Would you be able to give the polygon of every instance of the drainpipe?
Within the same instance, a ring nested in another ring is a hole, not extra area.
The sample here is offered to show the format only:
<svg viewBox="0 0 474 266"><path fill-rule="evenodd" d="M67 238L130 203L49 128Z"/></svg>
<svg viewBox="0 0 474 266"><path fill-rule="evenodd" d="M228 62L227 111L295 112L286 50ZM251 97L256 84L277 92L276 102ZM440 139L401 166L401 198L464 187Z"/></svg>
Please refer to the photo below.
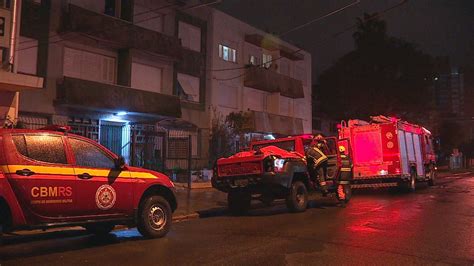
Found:
<svg viewBox="0 0 474 266"><path fill-rule="evenodd" d="M17 74L18 65L16 62L16 55L17 47L19 43L19 34L21 23L20 24L21 18L21 0L12 0L12 18L11 29L10 44L9 57L10 71ZM18 118L19 100L19 92L15 92L15 96L13 102L13 106L12 106L15 110L14 117L10 118L15 126Z"/></svg>

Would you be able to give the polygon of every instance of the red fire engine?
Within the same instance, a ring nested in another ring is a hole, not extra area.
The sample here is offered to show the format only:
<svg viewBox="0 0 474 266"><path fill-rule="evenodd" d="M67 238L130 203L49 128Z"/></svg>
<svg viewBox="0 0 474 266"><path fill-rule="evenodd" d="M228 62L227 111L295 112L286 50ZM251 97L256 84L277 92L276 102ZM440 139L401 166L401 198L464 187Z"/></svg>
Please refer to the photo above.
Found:
<svg viewBox="0 0 474 266"><path fill-rule="evenodd" d="M344 120L340 125L339 134L339 139L349 139L346 149L352 153L353 165L353 187L398 186L409 191L414 191L416 182L427 181L429 185L433 185L435 180L436 171L434 150L430 131L421 126L409 123L393 117L377 116L371 118L370 122L359 120L350 120L346 123Z"/></svg>

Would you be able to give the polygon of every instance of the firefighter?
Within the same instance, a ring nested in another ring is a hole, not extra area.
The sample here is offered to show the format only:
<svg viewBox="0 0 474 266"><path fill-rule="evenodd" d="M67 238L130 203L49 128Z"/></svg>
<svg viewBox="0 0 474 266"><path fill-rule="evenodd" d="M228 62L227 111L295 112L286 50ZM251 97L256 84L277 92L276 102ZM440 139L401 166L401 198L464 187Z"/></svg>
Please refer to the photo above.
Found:
<svg viewBox="0 0 474 266"><path fill-rule="evenodd" d="M314 138L314 140L310 146L306 151L306 155L308 166L308 170L313 181L313 182L317 182L324 196L328 194L326 181L327 173L327 164L328 158L326 155L327 149L327 145L322 135L319 135Z"/></svg>
<svg viewBox="0 0 474 266"><path fill-rule="evenodd" d="M337 195L338 199L342 202L345 202L347 197L346 192L345 186L350 186L350 182L352 179L352 162L350 158L346 153L346 149L342 144L339 148L340 155L341 161L341 165L339 178L337 190Z"/></svg>

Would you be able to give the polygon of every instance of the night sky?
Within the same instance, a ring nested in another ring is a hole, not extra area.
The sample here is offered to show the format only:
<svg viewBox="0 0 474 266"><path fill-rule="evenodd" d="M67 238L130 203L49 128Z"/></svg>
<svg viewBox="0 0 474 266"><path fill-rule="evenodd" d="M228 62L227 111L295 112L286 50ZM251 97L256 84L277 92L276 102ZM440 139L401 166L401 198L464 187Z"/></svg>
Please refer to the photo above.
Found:
<svg viewBox="0 0 474 266"><path fill-rule="evenodd" d="M458 66L474 62L474 0L409 0L406 4L385 14L384 18L387 22L388 34L415 43L424 51L434 56L450 56L453 65ZM359 4L307 27L286 35L285 39L299 46L312 53L313 61L313 83L317 83L316 78L322 71L330 66L340 57L354 48L352 37L353 29L340 34L336 38L334 35L355 24L355 18L361 15L365 12L370 13L383 10L401 2L401 0L362 0ZM216 7L227 13L261 29L278 34L327 13L354 2L350 0L224 0Z"/></svg>

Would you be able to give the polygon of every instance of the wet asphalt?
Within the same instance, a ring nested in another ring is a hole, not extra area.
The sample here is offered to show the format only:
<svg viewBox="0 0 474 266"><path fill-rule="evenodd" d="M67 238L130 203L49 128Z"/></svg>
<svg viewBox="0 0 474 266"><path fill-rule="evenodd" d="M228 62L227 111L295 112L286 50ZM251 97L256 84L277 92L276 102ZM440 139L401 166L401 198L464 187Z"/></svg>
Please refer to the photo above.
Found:
<svg viewBox="0 0 474 266"><path fill-rule="evenodd" d="M100 238L88 235L82 230L72 230L7 238L5 243L0 249L0 265L200 265L204 264L225 265L474 265L474 174L457 174L440 178L436 186L430 188L422 183L414 194L405 194L387 189L369 190L360 190L355 193L351 202L344 208L336 206L334 199L316 197L311 202L311 208L304 213L294 214L288 213L284 205L276 203L271 207L254 209L246 217L231 217L223 208L216 208L202 214L203 218L175 223L167 238L152 240L143 239L136 230L118 230L106 237ZM211 192L203 194L197 198L214 200Z"/></svg>

